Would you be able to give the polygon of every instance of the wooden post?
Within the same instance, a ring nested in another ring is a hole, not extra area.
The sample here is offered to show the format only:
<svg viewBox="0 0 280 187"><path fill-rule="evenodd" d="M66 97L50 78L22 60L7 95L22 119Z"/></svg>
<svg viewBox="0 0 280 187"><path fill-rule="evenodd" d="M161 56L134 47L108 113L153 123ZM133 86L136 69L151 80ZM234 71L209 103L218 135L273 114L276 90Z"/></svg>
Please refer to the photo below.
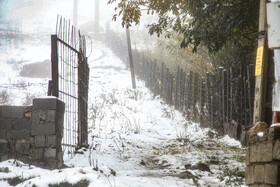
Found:
<svg viewBox="0 0 280 187"><path fill-rule="evenodd" d="M132 53L131 46L130 33L128 28L126 28L127 43L128 49L129 58L130 66L131 75L132 83L132 88L135 89L136 89L136 83L135 78L134 67Z"/></svg>
<svg viewBox="0 0 280 187"><path fill-rule="evenodd" d="M79 132L78 141L79 146L87 146L88 144L88 99L89 79L89 69L86 56L85 58L83 54L79 54L78 57L78 107L78 117L79 121L78 132Z"/></svg>
<svg viewBox="0 0 280 187"><path fill-rule="evenodd" d="M204 123L202 122L204 122L203 117L204 117L204 113L205 97L205 92L204 85L205 85L204 81L204 77L201 78L200 89L200 114L199 112L200 118L200 123L203 127Z"/></svg>
<svg viewBox="0 0 280 187"><path fill-rule="evenodd" d="M59 88L58 77L58 56L57 39L57 35L51 35L51 58L52 74L52 96L54 96L59 97L59 93L58 88Z"/></svg>
<svg viewBox="0 0 280 187"><path fill-rule="evenodd" d="M230 89L229 92L230 93L229 98L230 98L229 101L230 99L229 104L229 120L233 120L233 107L234 109L233 105L234 103L233 98L234 94L233 89L234 91L233 72L233 67L230 67L229 72Z"/></svg>
<svg viewBox="0 0 280 187"><path fill-rule="evenodd" d="M189 105L188 112L189 120L192 120L193 118L193 102L194 104L193 97L193 84L194 86L193 81L193 72L191 71L189 75L189 91L188 93L189 103L188 107Z"/></svg>
<svg viewBox="0 0 280 187"><path fill-rule="evenodd" d="M195 73L194 80L193 89L194 87L193 100L193 108L194 120L197 121L197 111L196 106L198 99L198 84L199 86L198 81L198 73Z"/></svg>
<svg viewBox="0 0 280 187"><path fill-rule="evenodd" d="M208 114L208 123L210 122L211 125L211 107L212 109L211 102L211 94L210 75L208 71L206 74L206 103Z"/></svg>
<svg viewBox="0 0 280 187"><path fill-rule="evenodd" d="M227 71L225 68L222 72L222 106L221 104L222 108L222 118L223 122L227 122L227 117L228 117L226 113L227 109L227 99L228 101L227 96Z"/></svg>
<svg viewBox="0 0 280 187"><path fill-rule="evenodd" d="M186 86L185 84L186 91L185 106L185 112L188 120L189 118L190 120L190 115L189 111L190 109L190 74L187 74L186 79Z"/></svg>
<svg viewBox="0 0 280 187"><path fill-rule="evenodd" d="M223 101L223 94L222 89L223 91L222 76L222 72L224 68L223 67L219 67L218 72L218 77L219 83L218 90L219 100L218 98L219 104L218 108L219 114L219 120L222 121L223 119L223 107L222 109Z"/></svg>
<svg viewBox="0 0 280 187"><path fill-rule="evenodd" d="M248 102L249 116L249 120L248 120L249 122L248 127L253 126L253 104L254 94L253 96L254 90L253 92L254 84L254 65L252 64L250 64L247 69L248 88Z"/></svg>
<svg viewBox="0 0 280 187"><path fill-rule="evenodd" d="M173 104L172 99L173 101L173 77L172 73L169 73L169 90L168 97L167 101L168 99L168 104L172 105Z"/></svg>
<svg viewBox="0 0 280 187"><path fill-rule="evenodd" d="M175 109L178 109L179 105L180 88L180 70L179 65L177 71L176 76L176 78L175 85L176 83L175 87L176 85L175 90Z"/></svg>
<svg viewBox="0 0 280 187"><path fill-rule="evenodd" d="M256 124L257 122L264 121L265 117L265 107L266 89L267 73L268 59L267 38L265 32L266 34L266 4L267 0L260 0L259 22L259 30L258 51L257 55L258 54L256 62L256 71L258 68L260 73L256 72L255 85L255 92L254 107L253 124Z"/></svg>
<svg viewBox="0 0 280 187"><path fill-rule="evenodd" d="M180 97L179 102L179 108L182 112L184 105L184 98L185 82L185 73L181 67L180 72L180 94L179 99Z"/></svg>
<svg viewBox="0 0 280 187"><path fill-rule="evenodd" d="M164 80L165 68L164 63L161 63L161 67L160 78L160 96L163 97L164 93Z"/></svg>

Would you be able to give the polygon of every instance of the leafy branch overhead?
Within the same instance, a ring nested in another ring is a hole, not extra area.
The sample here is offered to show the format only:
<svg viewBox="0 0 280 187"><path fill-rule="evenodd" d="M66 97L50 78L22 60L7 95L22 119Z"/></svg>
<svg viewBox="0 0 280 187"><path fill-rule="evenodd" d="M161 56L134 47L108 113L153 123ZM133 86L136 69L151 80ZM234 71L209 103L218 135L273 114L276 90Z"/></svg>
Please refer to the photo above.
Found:
<svg viewBox="0 0 280 187"><path fill-rule="evenodd" d="M139 24L142 13L144 10L148 14L156 14L157 17L153 23L147 26L150 34L166 35L168 38L173 30L175 33L183 36L181 43L181 47L194 46L194 51L196 51L198 46L204 46L211 52L216 52L222 49L229 42L241 47L251 47L256 44L257 34L257 29L259 6L259 2L254 0L188 0L184 1L180 0L109 0L108 3L111 4L116 3L115 13L112 20L116 20L119 16L122 20L122 25L129 27L134 23Z"/></svg>

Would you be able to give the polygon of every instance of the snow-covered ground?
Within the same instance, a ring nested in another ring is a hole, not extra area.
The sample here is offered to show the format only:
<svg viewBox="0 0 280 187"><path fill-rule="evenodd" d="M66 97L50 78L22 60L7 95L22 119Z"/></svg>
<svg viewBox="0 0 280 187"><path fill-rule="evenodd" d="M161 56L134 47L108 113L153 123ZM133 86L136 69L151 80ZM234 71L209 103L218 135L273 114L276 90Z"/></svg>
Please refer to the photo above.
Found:
<svg viewBox="0 0 280 187"><path fill-rule="evenodd" d="M212 130L199 128L199 124L186 121L180 112L165 104L160 98L153 96L141 80L137 80L137 90L131 89L130 73L120 59L115 56L110 49L100 42L94 41L92 54L89 59L90 72L89 109L89 149L81 150L73 157L65 153L64 158L65 163L69 168L52 171L29 166L17 161L10 160L0 163L0 186L9 186L7 180L17 176L27 180L17 186L47 186L51 184L64 182L75 183L83 179L90 181L90 186L176 186L219 186L227 186L239 180L234 176L244 174L244 152L239 143L227 137L219 137ZM5 75L0 79L7 77L25 82L27 78L22 78L15 74ZM37 85L35 90L28 88L25 92L36 93L38 89L46 89L46 85L41 86ZM29 83L35 84L41 80L28 78ZM3 172L4 168L8 168L7 172Z"/></svg>
<svg viewBox="0 0 280 187"><path fill-rule="evenodd" d="M137 78L137 90L131 89L130 73L121 60L115 56L111 50L103 43L99 41L93 41L92 53L89 58L90 74L89 107L89 149L78 150L79 154L73 155L64 154L64 161L67 168L56 170L47 170L25 164L19 161L9 160L0 163L0 186L56 186L74 184L79 187L85 185L100 187L112 186L121 187L127 187L186 186L242 186L244 182L244 172L245 168L244 155L245 150L241 147L240 143L228 137L219 137L213 130L200 128L199 124L186 121L181 113L164 103L159 97L154 95L145 87L145 83ZM28 37L16 47L0 47L0 103L14 105L31 104L32 98L46 95L49 77L37 78L28 78L19 76L24 65L50 60L50 35L54 30L57 13L64 14L68 19L71 14L71 4L67 4L65 0L56 1L49 0L49 10L41 9L44 15L49 14L41 20L35 16L30 16L24 23L23 31ZM87 16L92 8L80 5L88 11L81 11L81 21L87 21ZM64 6L69 8L64 12L55 12ZM111 15L102 16L111 18Z"/></svg>

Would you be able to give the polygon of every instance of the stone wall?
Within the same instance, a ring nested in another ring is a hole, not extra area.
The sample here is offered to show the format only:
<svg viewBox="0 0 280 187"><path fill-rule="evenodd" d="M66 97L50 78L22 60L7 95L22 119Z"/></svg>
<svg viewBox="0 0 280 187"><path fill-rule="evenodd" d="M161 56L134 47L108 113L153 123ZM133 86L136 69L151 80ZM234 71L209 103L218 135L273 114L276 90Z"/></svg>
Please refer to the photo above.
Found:
<svg viewBox="0 0 280 187"><path fill-rule="evenodd" d="M249 147L247 151L246 158L246 184L251 187L273 187L280 186L280 127L270 127L264 132L264 136L260 137L256 135L252 136L249 141Z"/></svg>
<svg viewBox="0 0 280 187"><path fill-rule="evenodd" d="M63 133L63 123L65 106L63 102L54 97L50 97L46 98L33 99L33 106L0 106L0 162L12 158L17 159L29 164L33 164L41 167L53 169L56 168L61 168L63 164L63 156L61 144Z"/></svg>

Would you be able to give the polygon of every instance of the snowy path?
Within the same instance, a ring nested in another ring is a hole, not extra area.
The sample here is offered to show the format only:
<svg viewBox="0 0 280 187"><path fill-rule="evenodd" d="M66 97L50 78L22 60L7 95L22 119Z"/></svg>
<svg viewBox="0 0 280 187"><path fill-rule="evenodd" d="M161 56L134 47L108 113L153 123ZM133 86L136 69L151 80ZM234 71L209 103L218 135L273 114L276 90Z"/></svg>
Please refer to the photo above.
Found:
<svg viewBox="0 0 280 187"><path fill-rule="evenodd" d="M25 165L19 162L15 163L8 161L0 163L0 179L5 179L20 176L25 179L32 178L17 186L48 186L48 184L57 184L67 181L71 183L75 183L83 179L90 181L90 186L106 187L105 186L127 187L147 186L152 187L161 186L220 186L239 185L245 181L234 176L244 173L244 152L239 143L227 137L220 138L208 129L201 129L198 124L187 122L180 113L167 105L159 98L153 96L142 81L137 80L137 90L131 90L130 74L123 63L102 43L95 42L92 56L89 59L90 72L89 111L89 139L90 149L80 150L72 159L71 155L64 154L65 164L71 167L64 169L51 171ZM1 172L1 168L8 167L11 172ZM0 180L0 186L9 186L7 182ZM185 170L185 164L189 169Z"/></svg>

